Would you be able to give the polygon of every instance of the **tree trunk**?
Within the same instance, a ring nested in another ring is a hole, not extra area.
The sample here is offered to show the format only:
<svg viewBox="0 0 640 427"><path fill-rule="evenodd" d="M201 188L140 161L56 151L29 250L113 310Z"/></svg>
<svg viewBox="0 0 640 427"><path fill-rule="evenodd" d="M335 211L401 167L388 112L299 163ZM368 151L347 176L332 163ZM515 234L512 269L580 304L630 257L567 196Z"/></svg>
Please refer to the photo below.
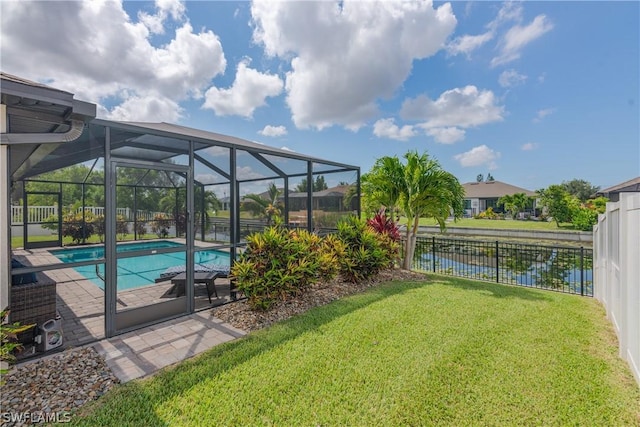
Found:
<svg viewBox="0 0 640 427"><path fill-rule="evenodd" d="M418 226L419 218L416 217L414 221L415 222L413 226L409 227L409 224L407 224L407 231L405 252L405 256L403 262L403 269L407 270L411 270L413 258L414 256L417 237L417 230Z"/></svg>

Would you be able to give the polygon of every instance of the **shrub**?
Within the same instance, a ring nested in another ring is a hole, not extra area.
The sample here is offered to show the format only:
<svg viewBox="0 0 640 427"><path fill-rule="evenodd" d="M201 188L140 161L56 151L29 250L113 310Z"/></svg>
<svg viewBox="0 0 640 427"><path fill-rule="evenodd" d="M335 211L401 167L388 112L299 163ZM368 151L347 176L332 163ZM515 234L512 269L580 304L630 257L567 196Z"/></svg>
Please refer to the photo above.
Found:
<svg viewBox="0 0 640 427"><path fill-rule="evenodd" d="M268 228L261 232L252 234L247 237L247 249L231 269L232 276L237 280L237 288L248 297L248 303L252 308L266 310L275 302L298 294L321 278L330 279L337 274L339 264L338 259L343 253L343 248L340 242L332 238L322 238L305 230L288 230L282 227L275 226Z"/></svg>
<svg viewBox="0 0 640 427"><path fill-rule="evenodd" d="M128 227L128 223L126 219L123 215L117 215L116 218L116 234L118 235L119 239L120 240L124 240L129 231Z"/></svg>
<svg viewBox="0 0 640 427"><path fill-rule="evenodd" d="M159 237L157 238L166 238L169 233L169 229L171 225L171 220L164 214L155 214L153 220L151 223L151 231Z"/></svg>
<svg viewBox="0 0 640 427"><path fill-rule="evenodd" d="M579 207L573 211L572 216L572 224L575 229L583 231L592 231L593 227L597 222L598 218L598 212L594 210L587 207Z"/></svg>
<svg viewBox="0 0 640 427"><path fill-rule="evenodd" d="M94 234L94 216L89 212L85 212L84 220L83 217L82 212L76 213L71 212L63 216L62 235L66 237L70 237L74 243L78 244Z"/></svg>
<svg viewBox="0 0 640 427"><path fill-rule="evenodd" d="M341 221L337 224L337 236L343 243L345 247L345 256L340 258L340 272L345 280L356 283L374 276L381 270L389 267L392 262L391 257L387 250L383 247L382 240L377 233L362 220L354 216L351 216L346 219Z"/></svg>
<svg viewBox="0 0 640 427"><path fill-rule="evenodd" d="M95 216L92 223L93 223L94 231L99 237L100 243L104 242L105 228L105 219L103 215L98 215L96 216Z"/></svg>
<svg viewBox="0 0 640 427"><path fill-rule="evenodd" d="M499 219L499 215L494 212L492 207L489 207L484 211L475 216L476 219L491 219L496 220L494 219ZM504 218L505 217L501 218L504 219Z"/></svg>
<svg viewBox="0 0 640 427"><path fill-rule="evenodd" d="M147 231L146 227L147 223L144 219L140 218L137 219L136 228L136 233L138 238L144 237L144 236L147 232Z"/></svg>
<svg viewBox="0 0 640 427"><path fill-rule="evenodd" d="M393 219L386 216L385 210L383 207L375 216L367 221L368 226L377 233L378 239L381 246L389 260L389 264L388 267L392 267L399 258L400 254L400 242L401 238L398 226L396 224Z"/></svg>

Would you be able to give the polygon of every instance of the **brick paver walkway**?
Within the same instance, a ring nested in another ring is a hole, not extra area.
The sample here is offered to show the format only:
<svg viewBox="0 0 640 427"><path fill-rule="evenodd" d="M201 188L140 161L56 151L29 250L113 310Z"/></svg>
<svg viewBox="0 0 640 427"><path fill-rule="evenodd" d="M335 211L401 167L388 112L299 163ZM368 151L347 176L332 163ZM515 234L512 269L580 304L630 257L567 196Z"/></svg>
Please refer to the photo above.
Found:
<svg viewBox="0 0 640 427"><path fill-rule="evenodd" d="M160 369L196 355L217 345L244 336L245 332L230 325L212 316L209 309L201 312L172 320L100 341L92 346L96 351L105 357L107 364L116 376L123 382L149 375L154 373Z"/></svg>

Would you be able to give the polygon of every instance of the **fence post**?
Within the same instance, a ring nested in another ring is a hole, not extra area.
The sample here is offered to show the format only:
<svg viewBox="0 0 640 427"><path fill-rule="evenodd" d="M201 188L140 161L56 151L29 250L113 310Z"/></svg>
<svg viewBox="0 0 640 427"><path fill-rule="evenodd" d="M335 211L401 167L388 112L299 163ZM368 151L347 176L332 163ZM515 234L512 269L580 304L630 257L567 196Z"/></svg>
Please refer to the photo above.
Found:
<svg viewBox="0 0 640 427"><path fill-rule="evenodd" d="M584 296L584 248L582 245L580 248L580 284L581 296ZM592 264L592 270L593 268L593 262Z"/></svg>
<svg viewBox="0 0 640 427"><path fill-rule="evenodd" d="M432 270L435 274L436 270L436 253L435 236L432 236Z"/></svg>
<svg viewBox="0 0 640 427"><path fill-rule="evenodd" d="M499 276L499 241L496 241L495 244L495 251L496 271L496 283L500 283Z"/></svg>

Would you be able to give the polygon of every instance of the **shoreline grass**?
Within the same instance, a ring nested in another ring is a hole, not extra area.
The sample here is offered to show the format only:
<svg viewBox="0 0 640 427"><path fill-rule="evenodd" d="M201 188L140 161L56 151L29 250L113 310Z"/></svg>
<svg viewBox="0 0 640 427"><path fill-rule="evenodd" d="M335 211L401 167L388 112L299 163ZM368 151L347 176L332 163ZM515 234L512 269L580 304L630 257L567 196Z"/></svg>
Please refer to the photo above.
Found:
<svg viewBox="0 0 640 427"><path fill-rule="evenodd" d="M618 358L615 337L600 305L593 299L453 278L435 276L424 282L391 282L324 306L218 347L145 380L131 382L118 387L74 417L74 425L432 425L634 425L640 421L640 392L627 366Z"/></svg>

